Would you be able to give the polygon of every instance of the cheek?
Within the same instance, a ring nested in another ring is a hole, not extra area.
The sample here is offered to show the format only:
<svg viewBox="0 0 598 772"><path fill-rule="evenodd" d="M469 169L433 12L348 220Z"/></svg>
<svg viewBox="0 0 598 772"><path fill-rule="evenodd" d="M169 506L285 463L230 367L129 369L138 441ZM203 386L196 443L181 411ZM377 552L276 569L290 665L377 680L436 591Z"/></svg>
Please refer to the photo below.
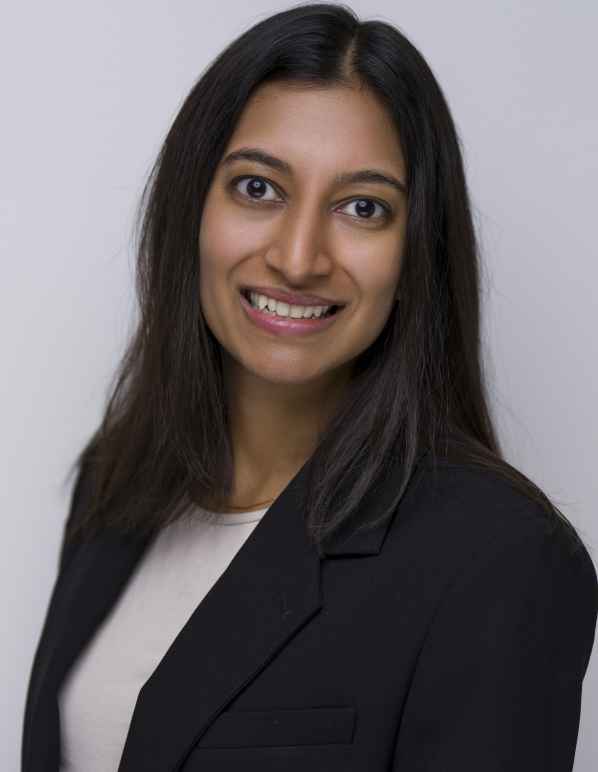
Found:
<svg viewBox="0 0 598 772"><path fill-rule="evenodd" d="M379 253L363 256L359 263L347 264L346 270L350 272L356 285L360 301L369 306L378 304L382 309L394 299L401 268L399 257L394 255L386 255Z"/></svg>
<svg viewBox="0 0 598 772"><path fill-rule="evenodd" d="M200 230L199 248L200 260L200 269L207 273L225 276L230 273L249 256L262 253L264 243L263 239L256 239L256 234L238 224L219 215L205 220Z"/></svg>
<svg viewBox="0 0 598 772"><path fill-rule="evenodd" d="M404 243L402 222L398 222L396 226L378 234L365 234L363 238L345 239L337 244L339 254L343 256L344 271L351 276L361 301L369 303L378 302L384 304L394 297L401 268Z"/></svg>
<svg viewBox="0 0 598 772"><path fill-rule="evenodd" d="M225 264L233 260L240 250L243 240L239 229L231 221L230 212L226 202L217 189L211 188L206 198L202 215L199 234L199 250L202 263L209 264Z"/></svg>
<svg viewBox="0 0 598 772"><path fill-rule="evenodd" d="M200 230L199 249L202 263L206 268L210 265L216 263L223 263L230 259L229 256L233 256L238 248L239 239L234 230L226 227L225 221L220 216L207 213L203 217Z"/></svg>

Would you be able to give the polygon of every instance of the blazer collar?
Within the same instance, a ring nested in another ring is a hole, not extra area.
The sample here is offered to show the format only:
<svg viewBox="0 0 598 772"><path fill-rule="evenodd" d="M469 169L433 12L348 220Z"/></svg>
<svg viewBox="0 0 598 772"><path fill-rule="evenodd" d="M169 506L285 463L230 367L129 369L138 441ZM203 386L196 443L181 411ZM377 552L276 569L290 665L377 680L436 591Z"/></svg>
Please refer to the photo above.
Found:
<svg viewBox="0 0 598 772"><path fill-rule="evenodd" d="M263 516L221 576L205 596L138 695L118 772L160 772L175 770L216 717L302 626L322 610L323 602L320 585L320 558L305 529L303 503L309 466L309 459ZM57 584L49 628L45 629L39 650L45 652L33 687L30 738L39 738L24 768L28 772L53 768L45 765L59 747L57 693L71 664L114 604L150 541L106 535L81 547ZM330 539L325 547L325 559L337 556L359 557L379 553L390 525L390 520L370 530L354 531L347 536ZM382 484L368 494L360 508L369 520L378 518L396 493L400 465L393 462ZM164 711L168 711L169 721L164 723Z"/></svg>

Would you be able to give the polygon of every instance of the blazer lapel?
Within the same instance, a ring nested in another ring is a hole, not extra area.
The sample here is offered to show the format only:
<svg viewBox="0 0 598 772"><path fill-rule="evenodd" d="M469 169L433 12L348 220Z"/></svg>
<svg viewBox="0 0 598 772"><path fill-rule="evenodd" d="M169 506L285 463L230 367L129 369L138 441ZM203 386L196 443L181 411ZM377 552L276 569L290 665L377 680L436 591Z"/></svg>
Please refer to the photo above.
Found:
<svg viewBox="0 0 598 772"><path fill-rule="evenodd" d="M300 627L321 611L323 604L320 587L320 558L305 529L303 502L308 482L309 459L264 515L225 570L196 609L138 695L118 772L159 772L174 771L220 713L268 663ZM113 536L104 536L81 548L57 585L32 676L31 717L24 771L58 769L59 731L57 692L69 667L114 604L150 541ZM390 522L367 531L352 531L347 538L337 536L326 543L324 557L369 555L379 553ZM396 483L400 468L392 464L384 482L365 498L361 508L369 521L381 514L396 494Z"/></svg>
<svg viewBox="0 0 598 772"><path fill-rule="evenodd" d="M162 772L175 769L209 725L242 688L260 671L301 625L321 609L319 557L309 543L301 517L302 509L299 502L300 480L297 476L267 511L224 572L203 599L139 693L118 772Z"/></svg>

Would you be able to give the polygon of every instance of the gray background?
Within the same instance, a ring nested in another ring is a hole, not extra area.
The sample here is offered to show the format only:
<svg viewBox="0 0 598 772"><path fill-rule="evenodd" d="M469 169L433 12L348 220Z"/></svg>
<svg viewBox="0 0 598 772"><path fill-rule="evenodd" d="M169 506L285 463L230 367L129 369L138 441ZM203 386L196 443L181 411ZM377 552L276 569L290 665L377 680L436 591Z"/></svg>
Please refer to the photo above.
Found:
<svg viewBox="0 0 598 772"><path fill-rule="evenodd" d="M85 2L13 3L0 32L0 74L3 102L0 153L1 341L3 353L0 448L3 533L0 566L0 602L4 620L0 642L0 768L17 771L26 682L56 569L58 547L71 490L63 483L69 465L100 419L108 383L136 317L133 288L132 214L143 182L167 129L202 68L234 37L259 20L290 4L225 0L216 3L89 0ZM424 54L444 89L460 133L484 263L484 337L492 403L507 459L538 483L576 525L598 564L597 410L598 376L596 332L598 120L596 93L598 7L595 2L423 0L402 3L380 0L350 4L361 17L385 20L397 25ZM598 758L598 674L598 655L594 654L585 681L575 771L591 772Z"/></svg>

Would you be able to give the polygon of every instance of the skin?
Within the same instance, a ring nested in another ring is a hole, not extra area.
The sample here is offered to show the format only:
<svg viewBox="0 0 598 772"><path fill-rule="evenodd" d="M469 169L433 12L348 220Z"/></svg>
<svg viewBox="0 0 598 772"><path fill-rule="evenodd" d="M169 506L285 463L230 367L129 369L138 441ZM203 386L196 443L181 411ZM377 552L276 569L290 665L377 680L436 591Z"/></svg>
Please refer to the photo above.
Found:
<svg viewBox="0 0 598 772"><path fill-rule="evenodd" d="M231 166L219 163L207 194L199 234L201 306L206 322L223 349L225 386L229 400L235 483L230 505L245 507L277 497L315 450L317 438L350 380L353 361L377 338L391 313L397 292L403 254L407 209L407 194L382 183L353 183L335 187L333 178L337 173L367 168L380 169L406 183L406 168L397 133L387 113L370 92L353 88L308 89L299 85L263 84L247 104L222 158L232 151L247 147L259 148L291 164L293 173L286 174L254 161L236 160ZM305 336L275 336L256 327L246 316L238 298L241 285L266 285L338 299L349 304L328 330ZM377 203L360 215L357 199L386 202L392 209L387 219ZM255 193L251 187L256 176L263 182ZM249 178L234 182L242 174Z"/></svg>

